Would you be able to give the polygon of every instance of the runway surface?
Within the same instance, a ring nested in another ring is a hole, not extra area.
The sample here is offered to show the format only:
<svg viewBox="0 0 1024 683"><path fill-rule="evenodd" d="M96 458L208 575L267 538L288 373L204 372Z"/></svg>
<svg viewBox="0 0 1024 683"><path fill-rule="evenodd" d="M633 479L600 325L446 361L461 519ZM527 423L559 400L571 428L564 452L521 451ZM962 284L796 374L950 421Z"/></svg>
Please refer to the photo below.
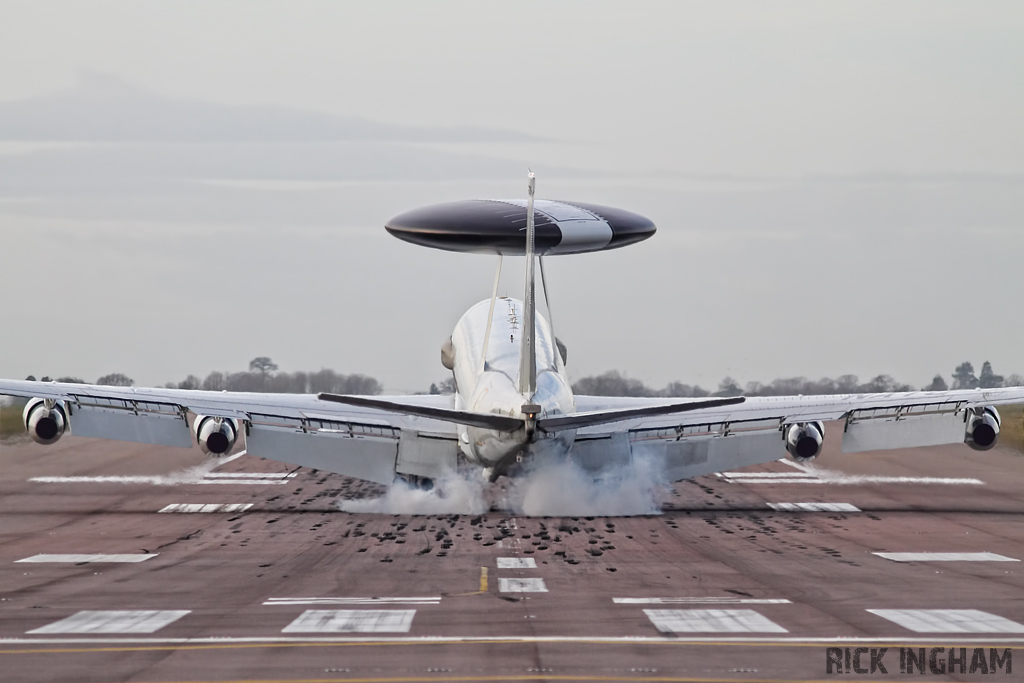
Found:
<svg viewBox="0 0 1024 683"><path fill-rule="evenodd" d="M838 430L831 424L824 454L810 470L779 462L676 484L662 514L639 517L528 518L495 511L480 515L382 515L341 513L339 499L376 494L380 487L246 456L217 464L192 451L66 437L50 448L22 441L0 445L0 678L4 681L202 681L663 680L759 681L835 679L826 673L827 646L890 648L873 680L907 679L900 672L899 647L1020 648L1024 641L1024 458L1009 449L980 453L958 446L843 456L838 451ZM976 673L916 676L920 680L978 680ZM1024 655L1018 655L1017 673L989 675L984 680L1021 680ZM942 553L946 555L883 556L878 553Z"/></svg>

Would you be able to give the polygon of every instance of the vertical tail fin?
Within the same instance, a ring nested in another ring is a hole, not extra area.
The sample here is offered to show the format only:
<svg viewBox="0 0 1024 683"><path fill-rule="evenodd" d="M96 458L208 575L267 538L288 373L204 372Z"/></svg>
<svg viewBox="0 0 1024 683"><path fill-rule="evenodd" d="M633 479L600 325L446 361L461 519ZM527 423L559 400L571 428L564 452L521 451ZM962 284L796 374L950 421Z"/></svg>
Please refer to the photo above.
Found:
<svg viewBox="0 0 1024 683"><path fill-rule="evenodd" d="M536 318L534 268L534 253L535 249L534 206L535 176L531 171L528 176L527 222L526 231L526 277L524 303L524 330L521 340L519 382L519 391L531 400L536 390L536 350L535 346Z"/></svg>

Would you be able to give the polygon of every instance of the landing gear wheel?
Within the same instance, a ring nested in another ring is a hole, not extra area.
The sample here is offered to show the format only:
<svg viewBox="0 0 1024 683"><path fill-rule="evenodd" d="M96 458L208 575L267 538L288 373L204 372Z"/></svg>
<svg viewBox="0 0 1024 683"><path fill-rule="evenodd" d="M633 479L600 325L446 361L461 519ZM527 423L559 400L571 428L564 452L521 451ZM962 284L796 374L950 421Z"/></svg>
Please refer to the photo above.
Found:
<svg viewBox="0 0 1024 683"><path fill-rule="evenodd" d="M401 481L411 488L426 491L430 491L434 489L434 481L432 478L408 474L398 474L396 477L396 481Z"/></svg>

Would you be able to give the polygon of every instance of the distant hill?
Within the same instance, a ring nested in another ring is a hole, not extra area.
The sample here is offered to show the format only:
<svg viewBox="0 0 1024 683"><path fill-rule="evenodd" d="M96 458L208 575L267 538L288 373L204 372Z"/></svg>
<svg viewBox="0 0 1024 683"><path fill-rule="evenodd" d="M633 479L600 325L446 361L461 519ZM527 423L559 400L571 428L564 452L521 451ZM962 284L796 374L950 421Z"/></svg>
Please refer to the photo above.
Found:
<svg viewBox="0 0 1024 683"><path fill-rule="evenodd" d="M419 142L529 142L538 139L515 131L467 126L437 127L410 127L273 106L218 104L161 97L108 75L86 72L76 87L28 99L0 103L0 139L26 141L117 142L246 142L374 141Z"/></svg>

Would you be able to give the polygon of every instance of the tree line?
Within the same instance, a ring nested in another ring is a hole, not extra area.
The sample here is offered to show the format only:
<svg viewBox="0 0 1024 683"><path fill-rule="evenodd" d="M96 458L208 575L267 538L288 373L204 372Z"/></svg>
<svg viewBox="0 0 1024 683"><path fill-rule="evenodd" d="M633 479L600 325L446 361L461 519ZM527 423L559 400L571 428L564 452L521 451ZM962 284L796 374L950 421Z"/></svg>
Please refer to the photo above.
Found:
<svg viewBox="0 0 1024 683"><path fill-rule="evenodd" d="M258 357L249 362L249 371L233 372L214 371L202 379L194 375L188 375L183 381L164 384L166 388L193 390L284 393L331 393L369 395L381 394L382 386L375 378L360 374L343 374L327 368L312 372L278 372L278 367L269 357ZM110 386L134 386L134 380L122 373L112 373L98 378L95 384ZM85 384L84 380L74 377L60 377L53 381ZM51 381L50 377L43 376L40 381ZM35 377L29 376L28 381L35 381Z"/></svg>
<svg viewBox="0 0 1024 683"><path fill-rule="evenodd" d="M826 377L814 381L804 377L780 378L767 383L752 381L743 386L731 377L724 378L713 392L696 385L673 382L660 389L649 387L640 380L623 376L620 372L613 370L600 375L581 378L571 386L574 392L579 395L684 398L714 396L725 397L742 395L749 396L817 395L859 393L881 393L915 391L915 386L899 382L888 375L879 375L862 384L856 375L846 374L833 379ZM920 389L926 391L1024 386L1024 376L1015 374L1005 377L994 373L990 362L984 361L979 374L975 374L974 366L969 362L959 364L951 376L952 383L948 384L941 374L936 374L931 383Z"/></svg>

